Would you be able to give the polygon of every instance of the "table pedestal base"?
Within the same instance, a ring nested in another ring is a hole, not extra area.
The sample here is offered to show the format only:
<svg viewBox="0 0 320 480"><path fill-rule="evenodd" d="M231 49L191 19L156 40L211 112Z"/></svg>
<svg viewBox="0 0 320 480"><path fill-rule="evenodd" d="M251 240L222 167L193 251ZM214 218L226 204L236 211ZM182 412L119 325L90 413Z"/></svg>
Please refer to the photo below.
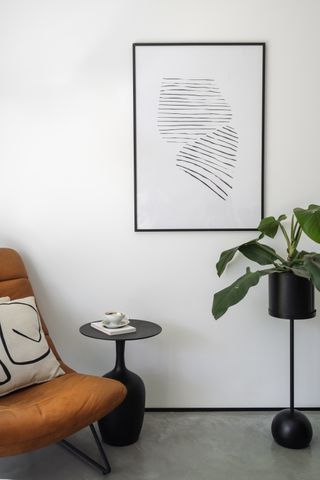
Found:
<svg viewBox="0 0 320 480"><path fill-rule="evenodd" d="M138 440L142 427L144 417L145 403L145 387L141 378L136 374L130 371L125 367L124 358L124 341L116 341L116 363L115 367L112 371L105 374L104 377L114 379L119 381L125 385L127 389L127 395L124 401L112 412L101 419L98 423L102 439L105 443L115 446L125 446L134 443Z"/></svg>
<svg viewBox="0 0 320 480"><path fill-rule="evenodd" d="M294 449L300 449L305 448L310 445L313 433L311 424L307 417L301 412L295 409L286 409L281 411L274 417L271 428L273 437L278 444L284 447Z"/></svg>

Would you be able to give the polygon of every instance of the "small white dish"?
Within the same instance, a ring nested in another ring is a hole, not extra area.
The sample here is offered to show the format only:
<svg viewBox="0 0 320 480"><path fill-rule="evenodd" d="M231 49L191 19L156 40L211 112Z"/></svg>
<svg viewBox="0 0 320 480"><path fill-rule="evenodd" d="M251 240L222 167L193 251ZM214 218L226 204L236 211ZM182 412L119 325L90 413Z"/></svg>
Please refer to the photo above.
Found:
<svg viewBox="0 0 320 480"><path fill-rule="evenodd" d="M127 318L123 318L120 323L116 325L112 324L112 323L107 324L103 323L103 326L109 329L115 329L123 327L129 324L130 323L128 319Z"/></svg>
<svg viewBox="0 0 320 480"><path fill-rule="evenodd" d="M129 319L128 315L124 314L123 313L124 317L120 319L118 317L115 321L112 319L106 318L106 314L105 317L102 321L103 326L107 328L113 329L120 328L129 324Z"/></svg>

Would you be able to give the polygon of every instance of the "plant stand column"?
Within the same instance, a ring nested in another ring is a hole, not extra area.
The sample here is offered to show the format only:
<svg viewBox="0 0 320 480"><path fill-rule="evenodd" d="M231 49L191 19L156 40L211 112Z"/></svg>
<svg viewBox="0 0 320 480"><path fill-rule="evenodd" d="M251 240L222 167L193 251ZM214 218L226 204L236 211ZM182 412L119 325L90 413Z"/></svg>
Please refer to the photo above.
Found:
<svg viewBox="0 0 320 480"><path fill-rule="evenodd" d="M309 446L313 433L311 424L307 417L301 412L294 408L294 318L290 318L290 408L281 411L274 417L271 428L274 439L279 445L293 449L300 449Z"/></svg>

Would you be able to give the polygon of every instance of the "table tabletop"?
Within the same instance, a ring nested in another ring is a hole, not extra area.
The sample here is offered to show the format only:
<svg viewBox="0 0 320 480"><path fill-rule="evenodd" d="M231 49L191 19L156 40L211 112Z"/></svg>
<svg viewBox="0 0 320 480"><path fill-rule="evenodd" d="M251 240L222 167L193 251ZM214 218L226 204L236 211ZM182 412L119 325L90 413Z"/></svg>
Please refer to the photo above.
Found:
<svg viewBox="0 0 320 480"><path fill-rule="evenodd" d="M80 327L80 333L86 336L97 339L117 341L123 340L128 341L132 340L136 340L153 337L161 333L162 329L158 324L148 321L141 320L135 319L130 319L130 324L136 328L136 332L123 334L108 335L92 327L90 323L86 323Z"/></svg>

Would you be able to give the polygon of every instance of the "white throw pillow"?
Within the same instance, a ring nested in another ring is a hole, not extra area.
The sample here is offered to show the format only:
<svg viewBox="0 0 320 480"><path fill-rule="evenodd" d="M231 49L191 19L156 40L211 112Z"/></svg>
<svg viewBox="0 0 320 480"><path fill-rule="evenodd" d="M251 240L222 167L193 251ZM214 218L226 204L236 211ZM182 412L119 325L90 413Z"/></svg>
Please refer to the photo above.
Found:
<svg viewBox="0 0 320 480"><path fill-rule="evenodd" d="M10 301L10 297L6 296L7 297L0 297L0 303L8 302Z"/></svg>
<svg viewBox="0 0 320 480"><path fill-rule="evenodd" d="M50 380L65 373L61 368L59 363L49 347L42 329L39 313L36 306L34 297L29 297L25 298L0 303L0 397L21 388Z"/></svg>

